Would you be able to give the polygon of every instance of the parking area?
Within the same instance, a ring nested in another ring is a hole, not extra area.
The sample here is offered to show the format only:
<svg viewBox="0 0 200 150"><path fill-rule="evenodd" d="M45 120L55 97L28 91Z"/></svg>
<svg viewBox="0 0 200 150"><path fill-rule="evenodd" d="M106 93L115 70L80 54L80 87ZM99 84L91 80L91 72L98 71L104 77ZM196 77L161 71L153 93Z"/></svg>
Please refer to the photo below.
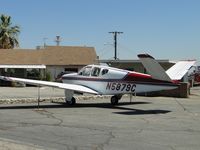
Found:
<svg viewBox="0 0 200 150"><path fill-rule="evenodd" d="M130 150L134 149L153 150L186 150L190 149L195 150L199 150L200 144L200 87L194 87L191 92L192 94L189 99L164 97L133 97L133 102L129 103L129 97L123 97L118 106L111 106L108 98L92 98L84 100L81 99L77 101L77 105L71 107L62 102L46 103L41 103L40 109L37 109L37 103L11 104L0 104L0 149L4 150L13 149L11 150L37 149L82 150L86 149L97 150ZM12 88L1 88L1 99L6 99L25 98L28 96L33 98L37 97L37 88ZM53 90L45 87L41 93L42 97L49 97L49 93L53 97L62 97L64 95L62 90Z"/></svg>
<svg viewBox="0 0 200 150"><path fill-rule="evenodd" d="M41 98L51 98L60 97L64 97L64 90L56 88L46 87L40 87L42 88L34 87L20 87L16 88L12 87L0 87L0 100L11 99L25 99L30 98L34 99L38 97L38 91L39 91Z"/></svg>

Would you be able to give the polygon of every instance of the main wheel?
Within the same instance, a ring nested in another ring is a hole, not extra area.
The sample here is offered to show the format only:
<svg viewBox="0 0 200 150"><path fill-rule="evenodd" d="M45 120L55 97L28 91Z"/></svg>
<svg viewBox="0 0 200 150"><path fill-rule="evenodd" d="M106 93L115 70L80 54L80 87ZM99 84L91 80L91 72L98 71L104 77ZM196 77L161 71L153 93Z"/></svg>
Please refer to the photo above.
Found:
<svg viewBox="0 0 200 150"><path fill-rule="evenodd" d="M66 102L68 105L72 105L76 104L76 100L73 96L70 101L66 101Z"/></svg>
<svg viewBox="0 0 200 150"><path fill-rule="evenodd" d="M117 105L119 100L117 96L112 96L111 99L111 104L113 105Z"/></svg>

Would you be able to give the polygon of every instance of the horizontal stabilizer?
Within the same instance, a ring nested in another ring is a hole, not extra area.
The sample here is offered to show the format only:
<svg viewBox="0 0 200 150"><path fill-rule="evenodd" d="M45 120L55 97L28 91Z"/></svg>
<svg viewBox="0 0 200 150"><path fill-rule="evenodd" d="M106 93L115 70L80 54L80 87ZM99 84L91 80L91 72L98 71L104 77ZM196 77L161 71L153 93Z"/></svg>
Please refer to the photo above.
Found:
<svg viewBox="0 0 200 150"><path fill-rule="evenodd" d="M141 61L143 65L147 71L152 77L154 79L160 80L167 81L171 82L171 80L169 76L167 75L165 71L161 66L153 57L148 54L139 54L138 56Z"/></svg>
<svg viewBox="0 0 200 150"><path fill-rule="evenodd" d="M166 72L171 79L174 80L181 80L183 77L194 64L196 61L192 61L188 60L190 61L180 61L178 62L173 66L166 71Z"/></svg>

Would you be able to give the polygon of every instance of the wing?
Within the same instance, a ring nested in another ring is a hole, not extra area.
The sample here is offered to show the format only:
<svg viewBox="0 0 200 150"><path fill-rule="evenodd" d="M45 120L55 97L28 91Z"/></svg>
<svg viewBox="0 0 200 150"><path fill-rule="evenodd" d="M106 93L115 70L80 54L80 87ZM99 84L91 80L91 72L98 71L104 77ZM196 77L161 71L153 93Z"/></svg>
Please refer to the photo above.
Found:
<svg viewBox="0 0 200 150"><path fill-rule="evenodd" d="M0 79L7 81L12 81L26 83L33 85L46 86L47 86L63 89L76 91L84 93L97 94L98 94L98 92L93 90L94 89L91 89L87 87L81 85L71 84L63 83L51 82L47 81L35 80L28 79L18 78L10 77L0 76Z"/></svg>
<svg viewBox="0 0 200 150"><path fill-rule="evenodd" d="M173 66L166 71L166 72L172 80L181 80L182 78L195 63L197 61L189 60L187 61L180 61L178 62Z"/></svg>

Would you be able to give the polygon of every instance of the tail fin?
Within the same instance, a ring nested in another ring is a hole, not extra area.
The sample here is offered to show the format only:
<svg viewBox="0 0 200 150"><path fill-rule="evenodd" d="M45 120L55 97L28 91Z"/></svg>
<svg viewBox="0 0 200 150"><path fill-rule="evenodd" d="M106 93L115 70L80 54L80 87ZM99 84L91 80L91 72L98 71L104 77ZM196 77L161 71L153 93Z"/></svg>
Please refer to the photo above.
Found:
<svg viewBox="0 0 200 150"><path fill-rule="evenodd" d="M192 60L187 60L189 61L180 61L178 62L173 66L166 71L166 72L171 79L174 80L181 80L183 77L194 64L196 61Z"/></svg>
<svg viewBox="0 0 200 150"><path fill-rule="evenodd" d="M171 80L167 73L165 71L161 66L153 57L148 54L139 54L138 56L141 61L143 65L151 76L152 76L152 78L160 80L167 81L171 82Z"/></svg>

